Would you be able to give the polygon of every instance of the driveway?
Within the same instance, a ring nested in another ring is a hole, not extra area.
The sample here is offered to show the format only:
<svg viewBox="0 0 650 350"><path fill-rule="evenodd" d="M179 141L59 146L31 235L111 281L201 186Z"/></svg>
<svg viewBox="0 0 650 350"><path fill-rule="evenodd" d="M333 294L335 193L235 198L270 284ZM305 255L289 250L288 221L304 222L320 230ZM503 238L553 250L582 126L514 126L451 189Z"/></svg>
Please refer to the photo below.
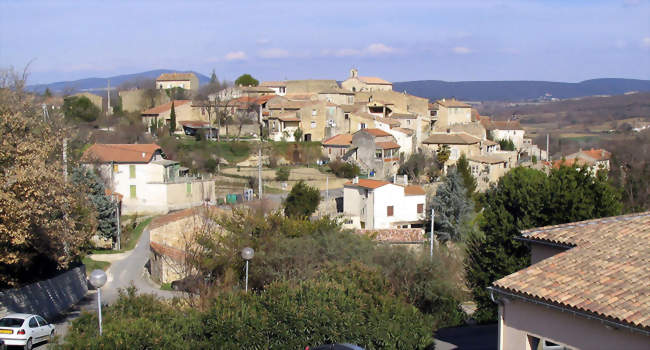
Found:
<svg viewBox="0 0 650 350"><path fill-rule="evenodd" d="M436 350L496 350L498 347L498 324L444 328L437 331L435 336L436 342Z"/></svg>

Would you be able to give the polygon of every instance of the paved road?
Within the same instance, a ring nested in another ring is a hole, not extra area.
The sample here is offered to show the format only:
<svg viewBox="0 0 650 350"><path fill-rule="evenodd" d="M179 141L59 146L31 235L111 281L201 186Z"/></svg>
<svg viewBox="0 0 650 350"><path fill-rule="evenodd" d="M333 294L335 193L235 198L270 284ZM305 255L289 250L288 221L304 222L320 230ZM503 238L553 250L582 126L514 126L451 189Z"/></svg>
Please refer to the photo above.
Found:
<svg viewBox="0 0 650 350"><path fill-rule="evenodd" d="M158 286L149 279L145 266L149 259L150 249L149 250L150 234L148 226L143 232L135 248L127 255L121 259L113 262L107 271L108 278L108 282L102 289L102 304L115 302L119 295L118 291L133 285L137 288L139 293L150 293L165 298L169 298L180 295L176 292L166 291L160 290Z"/></svg>

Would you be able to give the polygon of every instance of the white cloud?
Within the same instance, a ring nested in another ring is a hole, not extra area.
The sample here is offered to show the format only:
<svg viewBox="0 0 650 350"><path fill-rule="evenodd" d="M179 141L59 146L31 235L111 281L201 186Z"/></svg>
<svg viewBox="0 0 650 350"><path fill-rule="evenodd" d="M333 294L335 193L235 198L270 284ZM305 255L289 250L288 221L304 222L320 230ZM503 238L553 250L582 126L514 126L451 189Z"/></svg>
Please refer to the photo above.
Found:
<svg viewBox="0 0 650 350"><path fill-rule="evenodd" d="M234 51L227 53L224 58L228 61L232 61L243 60L247 59L247 56L245 52L241 51Z"/></svg>
<svg viewBox="0 0 650 350"><path fill-rule="evenodd" d="M642 47L646 48L650 48L650 37L644 37L641 42Z"/></svg>
<svg viewBox="0 0 650 350"><path fill-rule="evenodd" d="M256 39L256 43L261 45L265 45L270 43L271 41L270 39L266 38L261 38L257 40Z"/></svg>
<svg viewBox="0 0 650 350"><path fill-rule="evenodd" d="M289 52L286 50L279 48L271 48L267 49L264 49L259 51L259 56L263 58L284 58L289 57Z"/></svg>
<svg viewBox="0 0 650 350"><path fill-rule="evenodd" d="M368 46L364 51L369 54L374 55L393 53L397 50L396 49L381 43L373 43Z"/></svg>
<svg viewBox="0 0 650 350"><path fill-rule="evenodd" d="M468 54L472 52L469 48L461 46L457 46L452 49L453 52L457 54Z"/></svg>

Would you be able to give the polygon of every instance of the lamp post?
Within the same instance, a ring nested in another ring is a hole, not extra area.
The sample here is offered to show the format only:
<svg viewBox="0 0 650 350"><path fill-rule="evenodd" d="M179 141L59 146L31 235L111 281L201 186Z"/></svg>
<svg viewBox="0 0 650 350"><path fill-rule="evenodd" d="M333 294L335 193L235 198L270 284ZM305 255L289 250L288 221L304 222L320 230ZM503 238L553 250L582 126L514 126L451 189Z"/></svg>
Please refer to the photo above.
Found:
<svg viewBox="0 0 650 350"><path fill-rule="evenodd" d="M247 293L248 282L248 278L249 260L253 259L254 254L254 250L250 247L246 247L242 249L241 253L241 257L246 261L245 270L245 290Z"/></svg>
<svg viewBox="0 0 650 350"><path fill-rule="evenodd" d="M89 280L91 285L97 289L98 293L98 307L99 329L99 335L102 336L102 324L101 301L101 287L107 282L107 275L103 270L97 269L91 272Z"/></svg>

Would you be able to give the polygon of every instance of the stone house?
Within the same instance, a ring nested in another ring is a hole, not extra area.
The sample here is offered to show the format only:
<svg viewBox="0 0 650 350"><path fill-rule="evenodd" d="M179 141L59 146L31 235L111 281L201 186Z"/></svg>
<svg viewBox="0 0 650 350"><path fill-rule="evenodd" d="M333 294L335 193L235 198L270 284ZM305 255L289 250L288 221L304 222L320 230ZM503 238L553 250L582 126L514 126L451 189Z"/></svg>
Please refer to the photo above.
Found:
<svg viewBox="0 0 650 350"><path fill-rule="evenodd" d="M510 121L494 121L487 117L481 117L480 121L490 135L492 139L496 141L501 140L512 140L516 150L521 150L524 146L524 139L525 131L518 120Z"/></svg>
<svg viewBox="0 0 650 350"><path fill-rule="evenodd" d="M472 122L472 110L471 106L467 104L452 98L453 99L443 99L439 100L434 103L430 112L432 118L434 131L442 132L447 131L450 125L459 124L467 124Z"/></svg>
<svg viewBox="0 0 650 350"><path fill-rule="evenodd" d="M278 114L265 118L266 127L269 129L269 138L275 141L280 141L283 139L290 142L296 141L294 135L295 131L301 127L301 119L297 116L297 112L287 112L283 114Z"/></svg>
<svg viewBox="0 0 650 350"><path fill-rule="evenodd" d="M425 221L426 195L422 187L407 184L399 185L385 181L356 178L344 184L344 197L343 202L345 221L344 226L348 228L373 229L408 228L421 227Z"/></svg>
<svg viewBox="0 0 650 350"><path fill-rule="evenodd" d="M302 80L290 80L286 81L286 91L287 95L293 95L294 97L297 95L307 95L318 94L319 92L334 89L339 89L340 87L336 81L337 80L327 80L307 79Z"/></svg>
<svg viewBox="0 0 650 350"><path fill-rule="evenodd" d="M488 154L476 155L472 155L467 158L473 177L477 180L477 191L484 191L488 189L492 183L494 184L512 168L514 162L510 162L505 154L486 153ZM517 165L515 160L514 165Z"/></svg>
<svg viewBox="0 0 650 350"><path fill-rule="evenodd" d="M399 157L400 147L395 138L389 133L380 129L372 128L364 128L353 134L352 139L352 147L356 149L353 158L358 164L361 169L374 174L379 178L385 178L395 173L399 164Z"/></svg>
<svg viewBox="0 0 650 350"><path fill-rule="evenodd" d="M156 125L163 123L166 125L170 125L171 109L173 103L174 107L176 118L176 131L182 130L182 123L189 121L197 121L208 122L208 117L205 108L197 105L193 106L192 100L177 100L142 111L141 114L143 124L149 128L152 124L152 121Z"/></svg>
<svg viewBox="0 0 650 350"><path fill-rule="evenodd" d="M430 152L434 155L436 154L438 150L446 146L449 147L450 153L449 159L445 164L445 166L450 166L455 164L458 159L463 154L468 157L481 155L483 147L487 148L487 146L483 146L483 141L480 139L466 133L433 133L421 143L424 150Z"/></svg>
<svg viewBox="0 0 650 350"><path fill-rule="evenodd" d="M339 88L333 88L318 92L317 98L321 101L324 101L338 105L350 105L354 104L354 99L355 95L353 92Z"/></svg>
<svg viewBox="0 0 650 350"><path fill-rule="evenodd" d="M195 178L187 175L187 169L181 168L178 162L166 159L160 146L153 144L94 144L84 152L81 160L85 166L95 169L107 183L108 189L123 196L122 203L122 214L143 214L166 213L173 210L177 210L215 201L214 189L214 180Z"/></svg>
<svg viewBox="0 0 650 350"><path fill-rule="evenodd" d="M393 89L392 83L380 78L376 77L372 77L358 76L358 70L354 68L350 70L350 76L346 80L341 83L341 87L345 89L353 92L370 91L388 91Z"/></svg>
<svg viewBox="0 0 650 350"><path fill-rule="evenodd" d="M191 73L164 73L159 76L156 80L156 87L159 89L163 89L180 88L194 92L198 91L199 87L199 81L195 74L190 72Z"/></svg>
<svg viewBox="0 0 650 350"><path fill-rule="evenodd" d="M529 229L516 238L531 245L531 266L495 281L489 289L492 299L498 306L498 329L499 349L647 349L650 342L650 296L649 289L650 271L647 258L650 254L650 212L639 213Z"/></svg>
<svg viewBox="0 0 650 350"><path fill-rule="evenodd" d="M323 154L328 157L330 161L341 159L349 152L352 145L352 134L341 134L333 136L327 139L322 142Z"/></svg>
<svg viewBox="0 0 650 350"><path fill-rule="evenodd" d="M574 153L566 156L567 161L573 159L582 161L596 171L602 169L609 171L610 169L610 165L611 153L603 149L593 149L588 150L584 150L580 149L579 152Z"/></svg>
<svg viewBox="0 0 650 350"><path fill-rule="evenodd" d="M276 95L283 96L286 94L286 82L282 81L266 81L262 83L258 86L270 89L272 89Z"/></svg>
<svg viewBox="0 0 650 350"><path fill-rule="evenodd" d="M155 106L162 105L171 101L168 95L163 91L159 90L155 90L155 94L144 89L133 89L131 90L127 90L119 91L118 94L120 98L122 106L122 110L128 112L138 112Z"/></svg>

